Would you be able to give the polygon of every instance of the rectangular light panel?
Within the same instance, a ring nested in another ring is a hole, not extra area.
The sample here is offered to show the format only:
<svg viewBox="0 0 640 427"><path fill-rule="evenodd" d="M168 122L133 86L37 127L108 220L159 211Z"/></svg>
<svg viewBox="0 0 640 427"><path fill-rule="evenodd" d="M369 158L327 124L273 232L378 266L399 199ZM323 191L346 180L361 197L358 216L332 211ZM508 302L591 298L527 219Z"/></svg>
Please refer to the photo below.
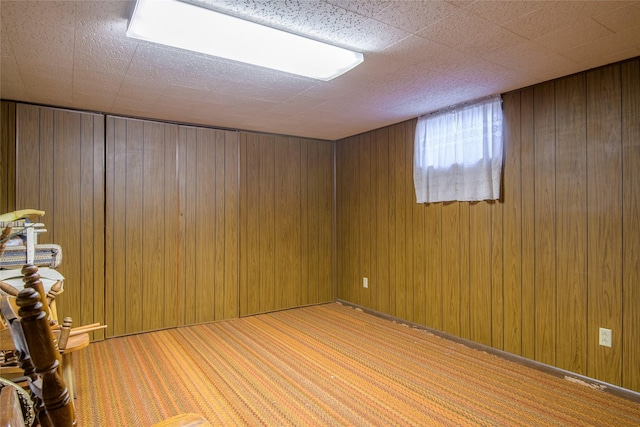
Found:
<svg viewBox="0 0 640 427"><path fill-rule="evenodd" d="M352 51L230 16L207 9L175 0L138 0L125 35L129 37L220 57L326 81L330 80L348 71L364 61L362 53Z"/></svg>

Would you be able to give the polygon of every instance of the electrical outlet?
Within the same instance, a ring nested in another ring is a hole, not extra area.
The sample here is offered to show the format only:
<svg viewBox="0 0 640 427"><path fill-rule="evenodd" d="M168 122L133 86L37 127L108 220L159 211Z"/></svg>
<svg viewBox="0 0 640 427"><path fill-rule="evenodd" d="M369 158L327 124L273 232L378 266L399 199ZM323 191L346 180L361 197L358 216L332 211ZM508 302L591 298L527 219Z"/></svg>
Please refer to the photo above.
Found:
<svg viewBox="0 0 640 427"><path fill-rule="evenodd" d="M609 329L603 328L599 328L599 345L609 347L613 346L612 345L612 331Z"/></svg>
<svg viewBox="0 0 640 427"><path fill-rule="evenodd" d="M363 277L363 288L368 288L368 279L367 277Z"/></svg>

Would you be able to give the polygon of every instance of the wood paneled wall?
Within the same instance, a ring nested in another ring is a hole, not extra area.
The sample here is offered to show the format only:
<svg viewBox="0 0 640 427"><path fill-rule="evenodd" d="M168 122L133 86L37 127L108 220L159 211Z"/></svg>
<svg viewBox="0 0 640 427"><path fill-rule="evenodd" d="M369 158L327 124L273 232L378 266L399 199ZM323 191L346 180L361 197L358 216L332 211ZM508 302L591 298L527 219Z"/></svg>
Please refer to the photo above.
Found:
<svg viewBox="0 0 640 427"><path fill-rule="evenodd" d="M6 213L16 210L15 205L15 107L15 103L2 101L0 104L0 213Z"/></svg>
<svg viewBox="0 0 640 427"><path fill-rule="evenodd" d="M3 191L1 196L6 211L23 208L39 208L47 211L45 222L49 230L42 240L62 244L64 255L62 271L67 278L66 290L59 303L60 313L76 318L76 324L96 322L108 323L107 337L217 320L333 300L334 231L333 142L186 126L92 114L19 104L2 102L2 115ZM18 136L12 135L17 116Z"/></svg>
<svg viewBox="0 0 640 427"><path fill-rule="evenodd" d="M238 223L239 204L238 149L238 132L190 127L108 116L107 120L106 253L106 308L110 335L120 335L169 327L238 317L238 262L239 258Z"/></svg>
<svg viewBox="0 0 640 427"><path fill-rule="evenodd" d="M333 142L242 132L241 137L241 227L240 312L241 316L333 300L333 178Z"/></svg>
<svg viewBox="0 0 640 427"><path fill-rule="evenodd" d="M104 120L102 115L78 112L21 104L16 105L15 197L17 209L33 208L46 211L42 221L48 231L39 235L38 241L44 243L49 242L59 244L63 250L63 262L58 269L65 278L64 292L57 300L58 314L72 317L75 325L104 322L104 267L103 263L104 235ZM103 331L95 332L96 339L102 337Z"/></svg>
<svg viewBox="0 0 640 427"><path fill-rule="evenodd" d="M505 158L502 201L497 202L417 204L414 196L412 168L414 120L337 141L337 204L338 298L554 366L640 392L640 158L640 60L636 59L504 94L503 105L505 116ZM600 326L614 331L612 348L598 345ZM369 289L362 287L362 277L369 277Z"/></svg>

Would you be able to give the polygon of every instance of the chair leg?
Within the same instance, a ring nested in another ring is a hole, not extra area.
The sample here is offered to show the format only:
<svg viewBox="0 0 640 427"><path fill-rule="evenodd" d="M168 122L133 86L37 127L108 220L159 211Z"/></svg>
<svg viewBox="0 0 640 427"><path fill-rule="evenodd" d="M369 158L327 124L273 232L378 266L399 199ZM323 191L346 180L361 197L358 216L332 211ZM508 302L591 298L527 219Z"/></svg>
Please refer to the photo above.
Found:
<svg viewBox="0 0 640 427"><path fill-rule="evenodd" d="M75 399L75 380L73 364L73 360L72 353L62 354L62 369L63 379L67 387L70 399L73 404Z"/></svg>

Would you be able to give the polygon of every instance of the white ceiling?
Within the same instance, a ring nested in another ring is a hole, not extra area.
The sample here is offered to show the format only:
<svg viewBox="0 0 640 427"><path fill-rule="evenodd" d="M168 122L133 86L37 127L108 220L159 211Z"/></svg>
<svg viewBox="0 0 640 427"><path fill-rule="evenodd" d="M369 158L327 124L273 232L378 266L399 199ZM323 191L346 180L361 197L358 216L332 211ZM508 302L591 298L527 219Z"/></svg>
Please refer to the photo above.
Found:
<svg viewBox="0 0 640 427"><path fill-rule="evenodd" d="M323 82L125 38L125 30L135 1L49 1L1 1L1 97L5 99L130 116L334 140L409 119L440 108L487 95L504 92L640 55L640 1L488 1L446 0L401 1L335 0L188 0L195 3L364 53L365 63L332 81Z"/></svg>

